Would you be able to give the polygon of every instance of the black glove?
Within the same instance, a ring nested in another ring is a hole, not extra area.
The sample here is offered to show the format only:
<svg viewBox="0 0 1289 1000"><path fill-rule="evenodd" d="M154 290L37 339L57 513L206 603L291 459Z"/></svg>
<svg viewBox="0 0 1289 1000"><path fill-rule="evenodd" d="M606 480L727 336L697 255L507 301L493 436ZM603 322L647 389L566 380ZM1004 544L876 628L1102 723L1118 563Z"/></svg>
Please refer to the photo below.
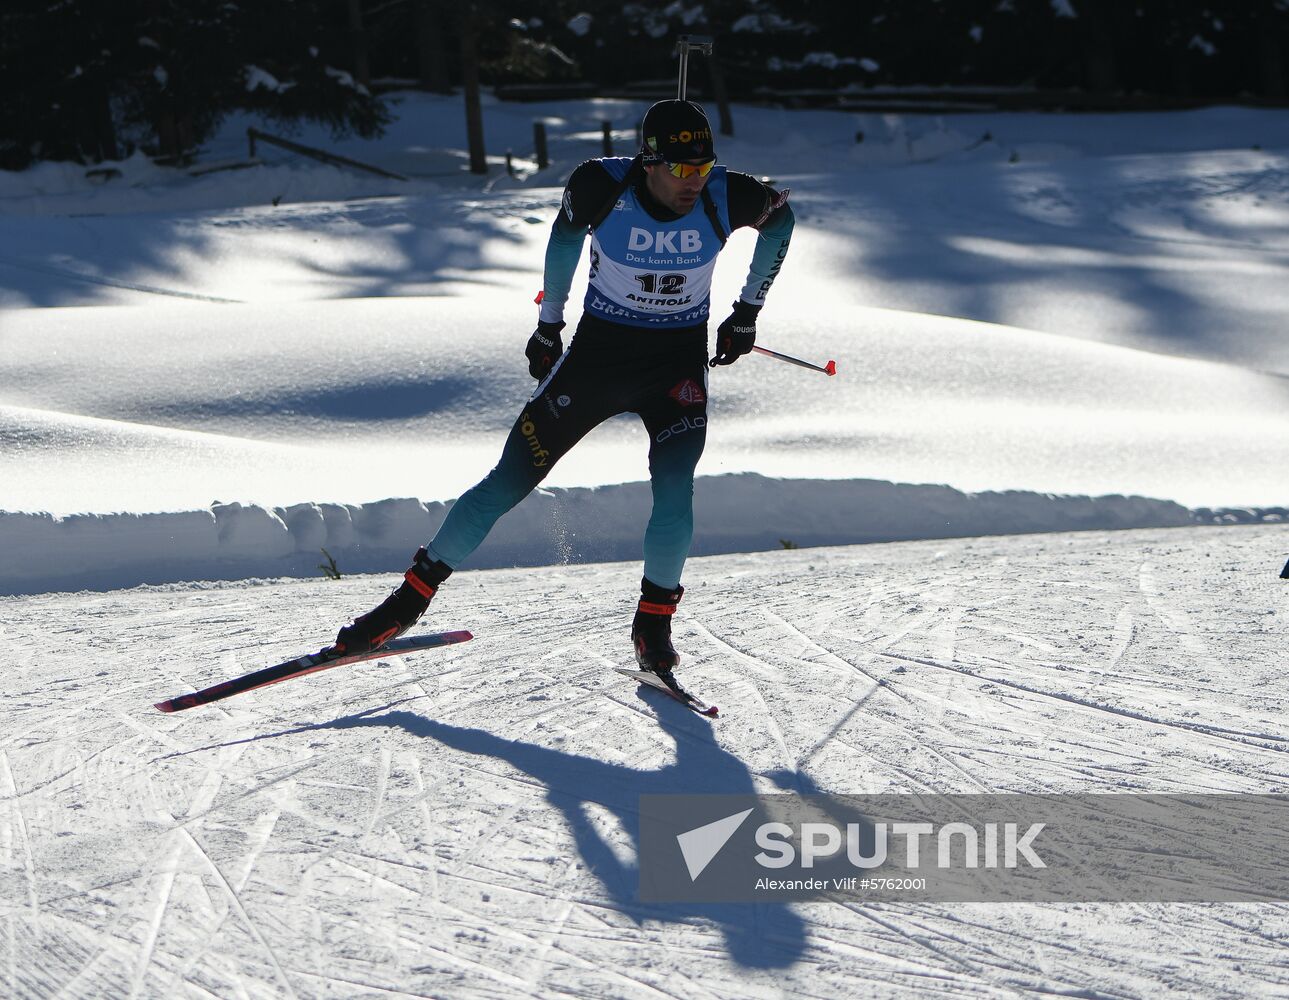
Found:
<svg viewBox="0 0 1289 1000"><path fill-rule="evenodd" d="M536 329L529 339L525 352L529 362L529 371L531 376L540 381L546 377L563 351L561 332L565 326L564 322L539 322Z"/></svg>
<svg viewBox="0 0 1289 1000"><path fill-rule="evenodd" d="M733 303L733 313L718 327L716 341L716 356L709 361L709 366L729 365L752 350L755 343L756 333L756 319L761 307L740 300Z"/></svg>

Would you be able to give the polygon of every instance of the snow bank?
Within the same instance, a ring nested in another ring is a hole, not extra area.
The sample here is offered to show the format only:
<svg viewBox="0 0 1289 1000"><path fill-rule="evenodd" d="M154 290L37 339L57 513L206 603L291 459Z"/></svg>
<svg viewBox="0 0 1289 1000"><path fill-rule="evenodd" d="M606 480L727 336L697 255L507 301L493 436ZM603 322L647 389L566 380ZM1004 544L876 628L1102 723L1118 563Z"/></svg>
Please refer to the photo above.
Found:
<svg viewBox="0 0 1289 1000"><path fill-rule="evenodd" d="M329 552L343 573L396 571L404 568L412 551L435 533L450 504L391 498L361 505L303 504L273 509L236 503L212 505L209 509L174 513L53 516L46 514L0 513L0 595L86 589L102 590L189 580L228 580L272 576L316 577ZM1191 511L1175 502L1138 497L1057 496L1027 492L964 493L946 486L898 484L871 480L789 480L742 474L700 478L696 483L696 555L810 546L1032 532L1182 526L1195 521ZM636 559L652 499L647 482L590 488L538 490L502 520L468 565L474 568Z"/></svg>

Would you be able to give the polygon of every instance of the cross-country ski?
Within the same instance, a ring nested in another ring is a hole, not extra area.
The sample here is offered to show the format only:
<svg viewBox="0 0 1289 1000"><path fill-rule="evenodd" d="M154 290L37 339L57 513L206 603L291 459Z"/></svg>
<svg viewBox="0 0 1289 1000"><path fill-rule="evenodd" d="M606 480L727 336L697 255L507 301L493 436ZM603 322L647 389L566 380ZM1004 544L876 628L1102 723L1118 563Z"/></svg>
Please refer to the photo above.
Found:
<svg viewBox="0 0 1289 1000"><path fill-rule="evenodd" d="M641 684L663 692L686 707L700 715L715 718L720 714L718 708L702 701L676 683L668 684L666 679L651 671L625 668L614 668L620 673L635 680Z"/></svg>
<svg viewBox="0 0 1289 1000"><path fill-rule="evenodd" d="M353 654L337 654L331 646L313 654L308 654L225 681L185 695L178 696L155 703L154 707L164 713L172 713L212 703L232 696L340 666L376 659L398 656L467 641L474 637L468 630L454 631L393 639L377 650Z"/></svg>

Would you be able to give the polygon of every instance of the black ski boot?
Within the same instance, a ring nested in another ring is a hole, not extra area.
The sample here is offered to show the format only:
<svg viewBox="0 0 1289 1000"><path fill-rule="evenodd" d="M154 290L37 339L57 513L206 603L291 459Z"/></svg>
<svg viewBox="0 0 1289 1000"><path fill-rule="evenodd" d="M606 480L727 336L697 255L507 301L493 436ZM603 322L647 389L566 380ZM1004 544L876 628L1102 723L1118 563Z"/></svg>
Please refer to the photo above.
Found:
<svg viewBox="0 0 1289 1000"><path fill-rule="evenodd" d="M441 583L451 574L452 569L439 560L431 561L425 548L417 550L413 565L406 571L403 584L373 610L357 618L349 625L342 627L332 648L336 654L355 654L376 650L409 629L425 611Z"/></svg>
<svg viewBox="0 0 1289 1000"><path fill-rule="evenodd" d="M671 670L678 665L680 658L671 642L671 618L684 591L681 586L671 589L660 587L642 577L641 588L642 594L632 626L632 641L640 669L656 673L672 686L676 684Z"/></svg>

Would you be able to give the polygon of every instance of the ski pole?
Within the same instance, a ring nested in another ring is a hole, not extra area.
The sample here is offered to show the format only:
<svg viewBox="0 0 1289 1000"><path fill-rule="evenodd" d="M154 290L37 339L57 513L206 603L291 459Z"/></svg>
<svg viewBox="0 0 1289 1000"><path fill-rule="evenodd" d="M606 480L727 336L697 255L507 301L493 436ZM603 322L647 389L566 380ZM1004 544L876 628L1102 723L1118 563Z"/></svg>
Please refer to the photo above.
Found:
<svg viewBox="0 0 1289 1000"><path fill-rule="evenodd" d="M753 351L776 359L831 376L836 375L836 364L834 360L829 360L825 366L820 366L758 346L754 346Z"/></svg>

